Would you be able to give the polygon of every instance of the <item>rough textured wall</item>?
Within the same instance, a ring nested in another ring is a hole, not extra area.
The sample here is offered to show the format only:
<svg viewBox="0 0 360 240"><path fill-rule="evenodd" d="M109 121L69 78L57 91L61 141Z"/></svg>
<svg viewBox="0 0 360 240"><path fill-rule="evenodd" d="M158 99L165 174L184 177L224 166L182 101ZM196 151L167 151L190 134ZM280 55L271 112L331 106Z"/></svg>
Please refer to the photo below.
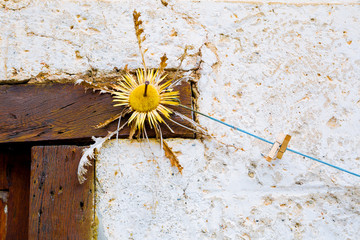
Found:
<svg viewBox="0 0 360 240"><path fill-rule="evenodd" d="M271 140L281 131L292 134L290 147L355 172L360 172L360 76L360 5L358 1L293 1L274 4L239 1L169 1L167 7L164 1L123 1L119 2L87 1L76 2L0 1L0 74L0 79L7 81L41 81L45 78L56 79L66 78L75 79L93 68L101 76L128 64L130 68L142 67L132 22L132 10L136 9L141 12L147 39L144 45L149 49L145 59L150 67L157 67L161 54L167 53L170 68L177 67L179 59L187 45L188 55L182 69L199 72L197 83L199 92L198 107L201 111ZM358 178L287 152L283 159L270 164L260 155L269 151L269 145L200 117L199 124L206 127L214 138L199 140L172 139L168 141L184 168L182 175L178 174L159 150L159 144L152 140L150 144L127 140L111 141L101 152L97 161L99 234L100 239L351 239L356 239L360 229L360 186Z"/></svg>

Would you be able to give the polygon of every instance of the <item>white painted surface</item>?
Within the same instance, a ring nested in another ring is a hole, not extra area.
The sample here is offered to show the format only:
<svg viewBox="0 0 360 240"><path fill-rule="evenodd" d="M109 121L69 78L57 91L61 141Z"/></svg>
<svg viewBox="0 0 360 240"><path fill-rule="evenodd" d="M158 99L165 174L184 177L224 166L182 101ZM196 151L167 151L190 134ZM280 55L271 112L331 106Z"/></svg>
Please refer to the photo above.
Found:
<svg viewBox="0 0 360 240"><path fill-rule="evenodd" d="M122 68L127 64L132 68L141 67L131 15L134 8L141 12L147 38L145 45L149 49L146 60L149 66L156 67L162 54L166 52L169 59L169 67L176 67L186 44L192 48L182 69L199 69L199 110L273 141L279 132L284 131L292 135L290 147L355 172L360 173L360 14L359 1L316 1L315 5L306 1L292 1L288 4L264 4L241 1L169 1L167 8L159 1L121 2L70 1L66 2L2 1L0 13L0 80L25 80L41 74L49 74L51 78L72 77L85 72L91 67L98 69L101 74L106 74L115 67ZM99 235L101 239L350 239L356 239L360 229L360 186L358 178L287 152L282 160L269 164L260 155L271 149L269 145L229 129L199 116L200 123L213 135L214 139L196 140L173 139L168 141L184 166L183 175L177 174L166 158L162 157L157 143L152 142L150 150L147 144L121 140L119 145L114 139L101 151L97 165L97 174L102 190L98 190Z"/></svg>

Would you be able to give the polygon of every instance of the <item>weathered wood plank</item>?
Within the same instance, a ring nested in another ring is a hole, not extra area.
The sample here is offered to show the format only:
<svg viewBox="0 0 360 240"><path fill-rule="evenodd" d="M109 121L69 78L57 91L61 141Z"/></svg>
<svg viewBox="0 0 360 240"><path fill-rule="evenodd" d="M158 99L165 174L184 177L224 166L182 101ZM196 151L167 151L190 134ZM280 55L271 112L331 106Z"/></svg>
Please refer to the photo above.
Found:
<svg viewBox="0 0 360 240"><path fill-rule="evenodd" d="M14 148L0 147L0 159L5 160L6 162L6 177L8 181L7 215L6 232L6 239L12 240L15 239L27 239L28 235L29 198L30 174L30 148Z"/></svg>
<svg viewBox="0 0 360 240"><path fill-rule="evenodd" d="M93 167L88 168L87 181L80 186L77 177L77 167L82 154L82 148L75 146L38 146L32 148L31 180L30 195L29 237L29 239L91 239L91 226L94 215L93 209L94 205L94 172Z"/></svg>
<svg viewBox="0 0 360 240"><path fill-rule="evenodd" d="M0 85L0 143L53 140L84 139L94 136L104 136L110 131L116 130L117 125L117 121L104 128L95 130L94 126L112 117L116 114L121 112L122 107L113 107L112 99L110 94L100 94L91 90L86 91L82 86L70 84L61 84L35 84L13 85ZM176 134L172 134L164 125L162 128L164 137L182 137L191 138L195 136L192 132L170 122L169 124ZM184 83L176 89L180 91L180 100L184 105L191 106L191 88L189 83ZM125 127L120 133L119 137L127 137L129 133L129 127ZM191 113L187 110L177 108L178 111L191 118ZM181 119L174 117L176 121L185 125L190 126ZM153 131L147 131L150 137L154 136Z"/></svg>
<svg viewBox="0 0 360 240"><path fill-rule="evenodd" d="M4 240L6 239L7 231L7 204L8 192L6 191L0 191L0 240Z"/></svg>
<svg viewBox="0 0 360 240"><path fill-rule="evenodd" d="M7 168L7 164L9 155L2 151L0 154L0 191L3 190L8 190L9 186L8 183Z"/></svg>

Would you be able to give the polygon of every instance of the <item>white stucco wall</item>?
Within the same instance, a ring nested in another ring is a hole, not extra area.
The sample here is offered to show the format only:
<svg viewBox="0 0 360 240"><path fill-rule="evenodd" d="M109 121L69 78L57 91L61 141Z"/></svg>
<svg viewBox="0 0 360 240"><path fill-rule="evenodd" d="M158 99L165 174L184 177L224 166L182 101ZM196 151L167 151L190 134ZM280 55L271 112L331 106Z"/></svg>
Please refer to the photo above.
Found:
<svg viewBox="0 0 360 240"><path fill-rule="evenodd" d="M199 110L273 141L281 131L292 134L290 147L360 174L360 1L294 1L265 1L168 1L167 7L159 1L46 1L0 1L0 77L2 81L40 80L44 75L51 79L69 78L74 79L92 68L105 75L115 67L121 68L128 64L130 68L142 67L133 27L132 13L134 9L141 12L147 39L144 45L149 50L145 58L149 66L157 68L161 54L167 53L170 68L176 67L185 47L190 47L183 69L198 70ZM173 139L167 140L184 168L181 176L162 155L157 142L152 141L150 145L127 140L111 141L100 152L96 166L97 176L99 181L97 211L99 219L99 239L349 239L356 239L360 230L360 179L288 152L283 159L269 164L260 155L269 151L269 145L199 116L199 123L208 129L214 138L201 140Z"/></svg>

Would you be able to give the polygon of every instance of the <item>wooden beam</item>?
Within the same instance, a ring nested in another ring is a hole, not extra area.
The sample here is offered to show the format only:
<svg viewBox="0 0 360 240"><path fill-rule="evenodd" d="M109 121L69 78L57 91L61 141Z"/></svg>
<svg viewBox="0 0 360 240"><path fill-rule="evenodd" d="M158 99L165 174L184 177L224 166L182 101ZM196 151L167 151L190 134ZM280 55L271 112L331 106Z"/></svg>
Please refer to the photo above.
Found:
<svg viewBox="0 0 360 240"><path fill-rule="evenodd" d="M31 152L32 160L31 166L30 195L29 234L29 239L92 239L92 224L96 221L94 211L94 166L88 167L87 181L80 185L77 178L77 167L82 154L82 147L72 146L39 146L33 147Z"/></svg>
<svg viewBox="0 0 360 240"><path fill-rule="evenodd" d="M0 85L0 143L25 142L55 140L86 139L92 136L105 136L107 132L115 130L118 122L114 122L105 128L95 130L94 126L108 119L121 112L122 107L113 107L112 98L110 94L100 94L89 89L85 91L84 87L77 85L56 83L58 84L34 84L12 85ZM168 124L175 131L175 135L171 133L166 126L162 127L164 137L173 137L194 138L194 133L170 122ZM191 106L191 87L189 83L184 83L176 88L180 93L180 99L183 105ZM187 110L180 108L174 108L179 112L191 118L191 113ZM119 136L123 138L127 137L129 133L129 126L121 131ZM183 125L189 126L189 124L178 117L172 118ZM154 132L149 130L148 133L149 137L155 137Z"/></svg>

